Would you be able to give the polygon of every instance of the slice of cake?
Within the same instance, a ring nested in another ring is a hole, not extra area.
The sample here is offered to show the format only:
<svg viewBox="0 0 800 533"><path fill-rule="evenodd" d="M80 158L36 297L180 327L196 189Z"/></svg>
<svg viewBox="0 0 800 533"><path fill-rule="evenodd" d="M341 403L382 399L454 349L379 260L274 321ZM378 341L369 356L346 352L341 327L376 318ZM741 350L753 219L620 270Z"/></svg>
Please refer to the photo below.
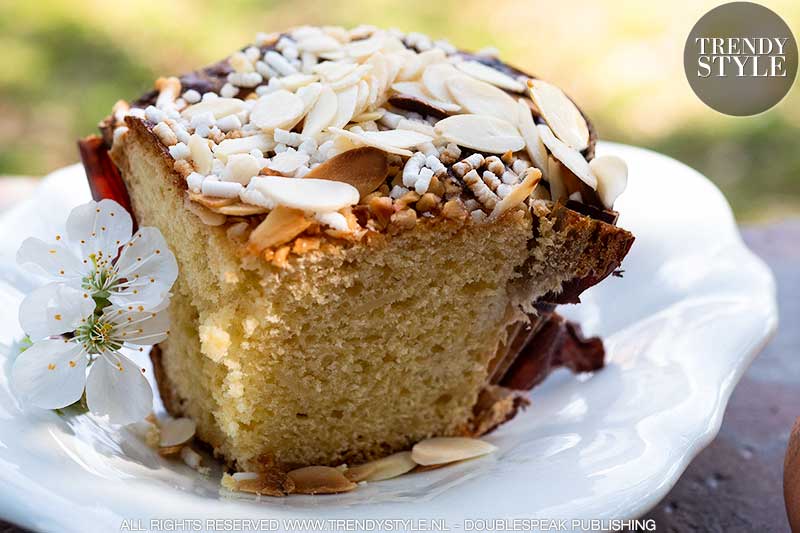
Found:
<svg viewBox="0 0 800 533"><path fill-rule="evenodd" d="M614 200L625 186L626 168L617 158L593 158L595 135L591 125L563 91L485 55L471 55L424 36L362 27L354 29L302 27L280 34L258 35L256 43L201 71L156 81L155 90L130 104L121 101L101 126L103 137L83 141L82 148L97 192L121 196L125 187L138 222L161 229L181 267L171 306L171 336L152 353L162 398L171 414L194 418L199 437L239 470L262 471L308 465L358 463L405 449L430 436L480 435L511 417L526 399L514 389L529 389L558 364L581 372L602 367L603 348L552 312L557 303L577 302L579 293L617 270L633 241L632 234L615 226ZM103 164L107 149L125 186L116 188L114 165Z"/></svg>

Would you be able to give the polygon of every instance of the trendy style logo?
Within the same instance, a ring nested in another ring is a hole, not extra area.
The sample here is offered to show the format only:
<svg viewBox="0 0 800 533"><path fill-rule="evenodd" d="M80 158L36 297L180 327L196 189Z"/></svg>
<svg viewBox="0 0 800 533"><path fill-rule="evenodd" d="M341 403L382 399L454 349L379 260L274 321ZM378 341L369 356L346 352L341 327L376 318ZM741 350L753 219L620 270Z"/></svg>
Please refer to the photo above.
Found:
<svg viewBox="0 0 800 533"><path fill-rule="evenodd" d="M684 50L684 67L689 84L700 99L710 107L722 113L737 116L749 116L765 111L777 104L789 91L795 79L798 66L798 50L796 41L789 27L776 13L765 7L751 2L734 2L712 9L698 21L687 38Z"/></svg>

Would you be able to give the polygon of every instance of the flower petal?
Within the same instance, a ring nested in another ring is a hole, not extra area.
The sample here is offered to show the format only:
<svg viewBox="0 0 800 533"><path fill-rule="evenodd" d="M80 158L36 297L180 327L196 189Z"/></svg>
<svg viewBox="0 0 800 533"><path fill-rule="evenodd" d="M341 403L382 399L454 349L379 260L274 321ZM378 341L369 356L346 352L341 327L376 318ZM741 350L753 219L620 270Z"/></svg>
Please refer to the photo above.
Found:
<svg viewBox="0 0 800 533"><path fill-rule="evenodd" d="M24 402L44 409L55 409L70 405L81 398L86 381L86 372L87 358L80 345L65 339L45 339L35 343L17 357L12 368L12 387L16 394Z"/></svg>
<svg viewBox="0 0 800 533"><path fill-rule="evenodd" d="M76 280L79 284L85 270L85 266L72 250L63 242L47 243L37 238L31 237L24 240L19 249L16 256L18 264L50 279L67 282L74 286Z"/></svg>
<svg viewBox="0 0 800 533"><path fill-rule="evenodd" d="M91 412L99 416L108 415L111 422L117 424L126 424L141 421L152 411L152 405L153 395L152 390L141 369L132 361L121 354L108 352L101 355L93 364L89 372L86 387L86 394L88 406Z"/></svg>
<svg viewBox="0 0 800 533"><path fill-rule="evenodd" d="M162 341L168 337L170 320L168 312L169 299L167 299L155 308L148 311L142 304L137 307L131 306L120 308L113 305L104 310L104 315L115 325L110 336L115 340L125 343L136 345L152 345Z"/></svg>
<svg viewBox="0 0 800 533"><path fill-rule="evenodd" d="M132 229L132 218L120 204L112 200L105 199L98 202L92 201L74 208L69 215L66 225L68 235L71 241L79 245L84 258L88 258L91 254L95 254L100 261L105 260L110 263L117 255L119 248L130 240Z"/></svg>
<svg viewBox="0 0 800 533"><path fill-rule="evenodd" d="M60 283L51 283L35 290L26 296L20 305L19 312L19 321L24 331L33 339L39 339L72 331L87 317L91 315L95 308L95 302L86 291L75 289Z"/></svg>
<svg viewBox="0 0 800 533"><path fill-rule="evenodd" d="M150 227L140 228L128 244L124 246L116 265L119 277L127 279L127 283L119 286L113 291L109 299L114 304L124 308L130 305L142 305L149 309L157 305L167 297L178 273L177 263L162 234L158 229Z"/></svg>

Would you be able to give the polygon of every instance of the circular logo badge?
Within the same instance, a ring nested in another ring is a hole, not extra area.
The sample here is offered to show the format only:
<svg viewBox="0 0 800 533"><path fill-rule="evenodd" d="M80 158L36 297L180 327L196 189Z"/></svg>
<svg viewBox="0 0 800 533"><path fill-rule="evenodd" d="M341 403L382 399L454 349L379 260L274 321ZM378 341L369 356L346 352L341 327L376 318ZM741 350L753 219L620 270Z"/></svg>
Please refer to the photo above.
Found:
<svg viewBox="0 0 800 533"><path fill-rule="evenodd" d="M703 16L694 26L687 39L684 50L684 68L689 83L696 95L708 106L724 114L736 116L749 116L768 110L779 102L788 92L796 77L798 65L798 50L796 41L788 25L773 11L763 6L749 2L733 2L716 7Z"/></svg>

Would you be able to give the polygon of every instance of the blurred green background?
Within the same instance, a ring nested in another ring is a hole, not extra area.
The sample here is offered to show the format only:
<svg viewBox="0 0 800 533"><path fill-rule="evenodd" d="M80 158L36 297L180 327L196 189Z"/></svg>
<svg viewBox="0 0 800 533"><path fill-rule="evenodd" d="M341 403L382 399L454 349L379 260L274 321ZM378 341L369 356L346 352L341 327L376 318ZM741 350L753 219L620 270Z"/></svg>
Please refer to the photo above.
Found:
<svg viewBox="0 0 800 533"><path fill-rule="evenodd" d="M683 73L682 52L685 39L697 19L718 3L687 0L663 2L613 0L576 2L543 0L428 0L284 1L228 0L221 2L174 0L112 2L97 0L74 0L0 1L0 175L41 175L78 159L74 140L95 130L95 125L119 98L132 99L149 88L157 75L183 72L207 64L250 42L257 31L273 31L303 23L353 26L363 23L427 33L469 50L495 46L507 61L564 87L594 119L602 138L652 148L680 159L713 179L724 190L741 221L760 221L800 213L800 92L796 86L780 104L764 114L747 118L726 117L704 106L692 93ZM800 29L800 2L795 0L761 2L780 14L798 36Z"/></svg>

